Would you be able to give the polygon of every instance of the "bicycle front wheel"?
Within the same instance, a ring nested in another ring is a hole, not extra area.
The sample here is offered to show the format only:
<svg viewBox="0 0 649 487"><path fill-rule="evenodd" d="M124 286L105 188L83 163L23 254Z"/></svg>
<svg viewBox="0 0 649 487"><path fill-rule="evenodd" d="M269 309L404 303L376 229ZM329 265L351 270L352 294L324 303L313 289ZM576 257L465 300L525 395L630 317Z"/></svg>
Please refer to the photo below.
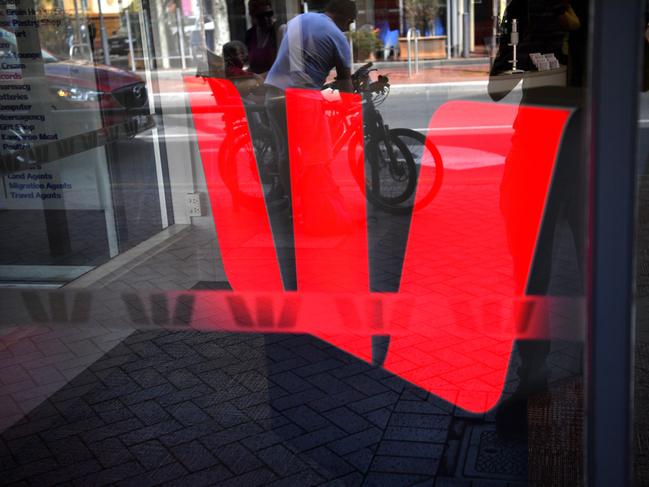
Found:
<svg viewBox="0 0 649 487"><path fill-rule="evenodd" d="M416 169L413 158L405 144L396 137L389 134L388 140L373 140L365 149L365 191L367 199L376 206L387 211L399 213L407 210L406 203L413 195L416 187Z"/></svg>
<svg viewBox="0 0 649 487"><path fill-rule="evenodd" d="M417 175L417 186L416 193L406 202L408 206L417 210L427 205L432 201L439 191L442 185L444 169L441 156L435 145L424 135L419 132L410 129L402 128L390 129L391 137L396 138L404 144L411 155L416 167Z"/></svg>

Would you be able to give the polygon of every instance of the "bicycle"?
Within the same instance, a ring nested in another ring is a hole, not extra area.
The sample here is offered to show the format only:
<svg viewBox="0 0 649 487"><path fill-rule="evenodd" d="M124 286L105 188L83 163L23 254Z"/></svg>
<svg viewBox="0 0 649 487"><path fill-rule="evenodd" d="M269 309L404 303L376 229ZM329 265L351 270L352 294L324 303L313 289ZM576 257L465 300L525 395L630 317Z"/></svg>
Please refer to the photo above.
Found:
<svg viewBox="0 0 649 487"><path fill-rule="evenodd" d="M361 112L343 113L338 103L329 103L326 107L344 120L344 127L333 144L333 153L340 151L345 145L349 145L349 163L357 183L367 199L376 207L394 214L407 214L430 203L441 187L443 175L442 159L436 147L421 133L405 128L389 129L377 108L388 96L390 88L388 77L380 74L377 81L371 81L372 63L368 63L357 70L352 76L354 92L362 97L362 135L357 133L358 124L355 119ZM219 168L234 199L244 204L260 199L255 188L242 187L241 181L253 179L237 177L241 171L257 171L269 210L284 209L288 204L287 200L273 197L280 187L275 145L270 127L264 123L264 107L248 107L247 113L254 137L248 137L246 120L235 121L226 137L219 158ZM426 181L418 179L424 165L434 165L432 171L427 171ZM322 90L337 89L334 81L324 86ZM259 112L257 120L250 120ZM363 141L363 147L359 147L359 141Z"/></svg>
<svg viewBox="0 0 649 487"><path fill-rule="evenodd" d="M405 128L390 129L384 122L383 118L377 107L386 100L390 90L389 78L381 74L376 81L371 81L370 73L376 70L371 62L359 68L352 76L354 92L361 95L363 110L363 132L364 158L359 156L359 148L352 146L357 143L358 138L354 137L351 121L347 125L347 129L335 145L334 151L339 150L348 139L351 145L350 150L350 164L361 188L370 202L375 206L391 213L400 214L407 214L430 203L441 187L443 178L443 165L441 156L434 144L419 132ZM432 171L426 171L426 180L420 180L421 168L426 165L433 165ZM324 86L323 89L336 89L335 81ZM365 182L361 178L363 164L365 168Z"/></svg>

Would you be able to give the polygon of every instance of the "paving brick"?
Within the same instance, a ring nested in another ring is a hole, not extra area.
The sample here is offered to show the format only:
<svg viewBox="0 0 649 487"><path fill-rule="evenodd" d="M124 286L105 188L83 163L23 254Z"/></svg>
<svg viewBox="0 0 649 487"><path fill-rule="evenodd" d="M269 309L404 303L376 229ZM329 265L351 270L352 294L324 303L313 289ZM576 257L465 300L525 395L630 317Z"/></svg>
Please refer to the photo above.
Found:
<svg viewBox="0 0 649 487"><path fill-rule="evenodd" d="M158 440L150 440L130 447L129 450L134 457L148 470L156 470L167 464L175 462L174 458L166 447L164 447Z"/></svg>
<svg viewBox="0 0 649 487"><path fill-rule="evenodd" d="M340 455L344 455L377 443L381 440L383 432L375 427L355 434L347 435L338 440L328 444L328 447L338 454Z"/></svg>
<svg viewBox="0 0 649 487"><path fill-rule="evenodd" d="M267 485L270 487L292 487L296 486L305 487L320 485L324 482L324 479L313 471L308 470L299 472L284 478L281 478ZM335 485L335 483L327 483L327 485Z"/></svg>
<svg viewBox="0 0 649 487"><path fill-rule="evenodd" d="M388 391L362 400L351 403L347 407L360 414L368 412L388 406L391 406L397 402L400 396L392 391Z"/></svg>
<svg viewBox="0 0 649 487"><path fill-rule="evenodd" d="M304 430L293 424L288 424L250 437L242 440L242 443L249 449L253 451L263 449L281 442L285 442L291 439L304 434Z"/></svg>
<svg viewBox="0 0 649 487"><path fill-rule="evenodd" d="M2 395L0 398L0 417L3 417L11 415L21 414L22 410L14 401L10 395Z"/></svg>
<svg viewBox="0 0 649 487"><path fill-rule="evenodd" d="M308 467L301 459L285 446L281 444L278 444L263 450L261 450L256 453L257 457L261 460L280 477L285 477L301 471L308 470Z"/></svg>
<svg viewBox="0 0 649 487"><path fill-rule="evenodd" d="M190 401L197 398L200 398L207 394L214 392L212 388L205 384L199 384L199 385L171 393L160 396L157 400L161 406L166 407L183 402Z"/></svg>
<svg viewBox="0 0 649 487"><path fill-rule="evenodd" d="M163 376L158 372L156 370L147 368L131 372L128 375L129 379L134 381L143 388L148 388L159 385L167 383L168 379Z"/></svg>
<svg viewBox="0 0 649 487"><path fill-rule="evenodd" d="M434 476L437 471L439 459L431 458L417 458L375 455L371 467L371 471L376 472L410 473Z"/></svg>
<svg viewBox="0 0 649 487"><path fill-rule="evenodd" d="M151 425L170 418L169 414L155 401L146 401L131 405L129 408L132 413L145 425Z"/></svg>
<svg viewBox="0 0 649 487"><path fill-rule="evenodd" d="M147 426L125 434L121 435L120 439L128 446L153 439L179 429L183 426L175 420L171 419L153 425Z"/></svg>
<svg viewBox="0 0 649 487"><path fill-rule="evenodd" d="M162 483L162 487L186 487L184 486L198 487L220 485L223 481L232 477L232 473L225 467L221 465L217 465L207 469L182 476L169 482ZM136 484L134 487L138 487Z"/></svg>
<svg viewBox="0 0 649 487"><path fill-rule="evenodd" d="M312 401L316 401L326 397L326 393L316 389L311 388L302 392L290 394L279 398L270 397L271 405L276 409L281 411L287 409L311 402Z"/></svg>
<svg viewBox="0 0 649 487"><path fill-rule="evenodd" d="M443 409L438 407L430 401L418 400L420 401L412 401L400 400L396 405L394 411L397 412L410 413L433 414L448 414L448 412Z"/></svg>
<svg viewBox="0 0 649 487"><path fill-rule="evenodd" d="M305 380L314 386L324 391L329 395L334 395L344 393L351 397L354 392L359 392L361 397L366 397L366 395L359 390L354 388L345 382L332 376L329 372L325 373L321 373L305 377Z"/></svg>
<svg viewBox="0 0 649 487"><path fill-rule="evenodd" d="M336 427L331 426L312 432L311 432L291 440L291 445L298 450L304 451L309 450L347 436L346 432Z"/></svg>
<svg viewBox="0 0 649 487"><path fill-rule="evenodd" d="M63 440L48 442L48 447L50 451L59 464L63 466L88 460L94 459L94 456L91 450L77 437L71 437Z"/></svg>
<svg viewBox="0 0 649 487"><path fill-rule="evenodd" d="M52 471L59 467L55 460L51 458L48 458L23 465L3 473L2 478L3 482L9 485L14 482L18 482L25 479L39 475L39 474Z"/></svg>
<svg viewBox="0 0 649 487"><path fill-rule="evenodd" d="M270 469L262 468L239 476L228 479L219 483L219 487L242 487L240 486L251 487L264 486L275 480L277 478Z"/></svg>
<svg viewBox="0 0 649 487"><path fill-rule="evenodd" d="M30 380L30 377L26 370L20 365L14 365L0 369L0 384L6 385Z"/></svg>
<svg viewBox="0 0 649 487"><path fill-rule="evenodd" d="M195 374L186 369L181 369L172 371L168 374L165 379L172 383L176 388L181 389L185 389L202 383L202 380L198 378Z"/></svg>
<svg viewBox="0 0 649 487"><path fill-rule="evenodd" d="M41 460L49 457L50 453L45 443L36 435L26 437L18 438L7 442L7 446L14 458L21 464L30 463L36 460Z"/></svg>
<svg viewBox="0 0 649 487"><path fill-rule="evenodd" d="M329 480L341 476L354 472L355 468L351 464L347 462L340 456L334 453L326 447L323 446L315 449L309 452L309 458L313 460L309 462L309 465L323 477Z"/></svg>
<svg viewBox="0 0 649 487"><path fill-rule="evenodd" d="M132 431L137 430L143 426L142 422L135 418L130 418L125 420L116 422L86 431L81 433L80 436L86 443L96 442L108 438L121 435Z"/></svg>
<svg viewBox="0 0 649 487"><path fill-rule="evenodd" d="M2 433L2 437L6 440L10 440L14 438L19 438L32 435L39 433L46 432L52 429L65 424L65 422L59 415L40 418L34 420L24 419L14 425Z"/></svg>
<svg viewBox="0 0 649 487"><path fill-rule="evenodd" d="M321 412L333 409L366 399L366 396L358 391L350 388L350 390L341 393L333 394L327 394L326 396L313 401L308 402L308 405L315 410Z"/></svg>
<svg viewBox="0 0 649 487"><path fill-rule="evenodd" d="M269 375L269 380L291 393L296 393L313 388L311 384L290 371L285 372Z"/></svg>
<svg viewBox="0 0 649 487"><path fill-rule="evenodd" d="M369 377L367 373L361 375L357 375L345 378L344 382L366 395L370 396L374 396L391 391L379 382Z"/></svg>
<svg viewBox="0 0 649 487"><path fill-rule="evenodd" d="M116 438L110 438L89 444L89 448L93 451L96 458L105 468L123 464L124 463L134 460L134 458L130 451L125 447L123 443Z"/></svg>
<svg viewBox="0 0 649 487"><path fill-rule="evenodd" d="M292 422L307 431L314 431L330 426L334 426L325 417L317 413L307 406L302 405L295 408L285 410L281 413Z"/></svg>
<svg viewBox="0 0 649 487"><path fill-rule="evenodd" d="M103 421L108 424L133 418L136 417L128 407L125 407L119 399L114 399L93 405L92 408Z"/></svg>
<svg viewBox="0 0 649 487"><path fill-rule="evenodd" d="M85 432L104 427L105 423L99 418L88 418L68 424L64 424L61 426L41 432L41 437L48 442L54 440L64 439L73 436L84 434Z"/></svg>
<svg viewBox="0 0 649 487"><path fill-rule="evenodd" d="M225 430L203 436L200 440L210 451L214 451L219 448L230 443L236 442L258 434L264 430L258 425L253 422L239 425L235 428Z"/></svg>
<svg viewBox="0 0 649 487"><path fill-rule="evenodd" d="M397 456L402 456L424 458L441 458L443 451L444 445L424 442L406 441L383 440L379 445L377 452L378 455Z"/></svg>
<svg viewBox="0 0 649 487"><path fill-rule="evenodd" d="M97 461L93 459L77 462L34 477L30 479L31 485L55 485L64 483L68 483L73 480L88 476L90 474L98 474L102 469L102 465Z"/></svg>
<svg viewBox="0 0 649 487"><path fill-rule="evenodd" d="M415 414L416 413L393 413L390 418L389 422L390 426L435 429L446 429L450 425L451 417L447 415Z"/></svg>
<svg viewBox="0 0 649 487"><path fill-rule="evenodd" d="M374 450L371 448L364 448L345 455L345 460L354 466L358 471L363 472L367 472L372 461L374 457Z"/></svg>
<svg viewBox="0 0 649 487"><path fill-rule="evenodd" d="M162 384L161 385L140 390L138 386L138 390L126 395L120 396L120 400L126 405L132 405L143 401L152 400L171 393L175 392L176 390L172 384Z"/></svg>
<svg viewBox="0 0 649 487"><path fill-rule="evenodd" d="M332 358L328 358L323 360L300 367L293 370L293 374L294 373L302 378L329 371L333 369L336 369L344 365L341 361Z"/></svg>
<svg viewBox="0 0 649 487"><path fill-rule="evenodd" d="M366 477L363 483L363 487L378 487L391 486L389 487L411 486L420 482L428 482L432 487L434 480L431 476L423 475L414 475L371 472Z"/></svg>
<svg viewBox="0 0 649 487"><path fill-rule="evenodd" d="M246 472L258 469L264 466L260 460L246 448L238 442L227 444L222 448L213 451L214 455L232 472L236 475L240 475Z"/></svg>
<svg viewBox="0 0 649 487"><path fill-rule="evenodd" d="M251 418L246 414L232 404L226 402L210 407L207 412L211 415L210 416L225 428L232 427L244 423L249 422Z"/></svg>
<svg viewBox="0 0 649 487"><path fill-rule="evenodd" d="M73 399L82 398L96 389L101 386L93 379L93 381L89 383L80 383L76 379L64 388L60 390L49 399L54 403L63 402Z"/></svg>
<svg viewBox="0 0 649 487"><path fill-rule="evenodd" d="M74 481L74 484L81 487L90 485L97 486L109 485L128 478L142 473L143 469L138 462L129 462L110 468L101 470L83 478Z"/></svg>
<svg viewBox="0 0 649 487"><path fill-rule="evenodd" d="M55 403L57 411L68 422L72 422L84 419L91 418L96 416L96 411L84 401L78 398L77 398Z"/></svg>
<svg viewBox="0 0 649 487"><path fill-rule="evenodd" d="M13 393L13 399L19 404L27 400L37 398L46 398L65 385L67 381L63 379L62 380L56 381L42 385L35 386Z"/></svg>
<svg viewBox="0 0 649 487"><path fill-rule="evenodd" d="M171 433L160 436L159 439L165 446L169 447L178 445L201 438L206 435L224 430L219 424L214 421L203 423L193 426L181 428Z"/></svg>
<svg viewBox="0 0 649 487"><path fill-rule="evenodd" d="M330 422L344 430L348 433L356 433L368 429L372 425L360 415L356 414L346 407L341 407L339 408L324 412L323 414Z"/></svg>
<svg viewBox="0 0 649 487"><path fill-rule="evenodd" d="M192 476L187 474L187 470L179 462L175 462L164 465L158 467L154 470L148 471L119 482L115 485L122 487L146 487L162 485L189 485L193 487L198 484L194 483ZM180 481L180 484L176 483L169 484L169 482L174 482L175 480ZM210 485L208 484L199 484L202 485Z"/></svg>
<svg viewBox="0 0 649 487"><path fill-rule="evenodd" d="M381 429L385 429L387 426L392 413L392 411L386 407L364 414L364 417L374 425Z"/></svg>
<svg viewBox="0 0 649 487"><path fill-rule="evenodd" d="M210 467L218 463L218 461L199 441L194 441L171 448L171 452L188 470L193 472Z"/></svg>
<svg viewBox="0 0 649 487"><path fill-rule="evenodd" d="M96 403L102 402L117 398L122 398L122 400L125 404L129 397L140 392L146 392L147 390L142 391L140 387L135 382L130 382L118 387L109 387L105 386L101 388L97 388L88 394L84 396L85 401L92 405Z"/></svg>
<svg viewBox="0 0 649 487"><path fill-rule="evenodd" d="M193 426L210 420L210 417L200 408L191 402L188 401L168 407L167 410L174 418L185 426Z"/></svg>
<svg viewBox="0 0 649 487"><path fill-rule="evenodd" d="M448 435L448 430L444 429L429 429L419 428L397 427L388 427L385 431L384 438L388 440L411 441L416 441L438 443L444 443Z"/></svg>

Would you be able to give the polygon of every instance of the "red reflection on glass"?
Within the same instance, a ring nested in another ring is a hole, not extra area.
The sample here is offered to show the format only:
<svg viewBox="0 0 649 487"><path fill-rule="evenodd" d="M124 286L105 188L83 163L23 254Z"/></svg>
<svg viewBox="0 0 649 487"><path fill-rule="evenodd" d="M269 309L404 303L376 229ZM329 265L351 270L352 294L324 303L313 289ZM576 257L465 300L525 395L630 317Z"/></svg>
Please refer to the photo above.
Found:
<svg viewBox="0 0 649 487"><path fill-rule="evenodd" d="M446 103L436 111L429 125L428 139L437 146L444 163L444 183L432 202L413 213L399 293L400 300L383 309L390 299L368 293L367 231L365 221L365 202L347 158L332 138L347 130L360 133L360 118L346 127L316 92L288 91L287 96L298 292L268 295L252 307L239 297L227 305L240 323L257 332L263 324L254 325L248 316L267 317L275 324L277 311L292 318L295 331L306 331L311 320L317 333L322 329L322 320L343 316L336 329L344 329L348 321L364 322L365 336L317 334L342 349L368 361L371 357L367 326L376 315L386 324L380 333L393 329L408 330L392 336L384 368L464 409L480 413L494 407L502 392L513 342L518 336L541 336L538 329L519 332L534 300L525 301L524 293L563 129L571 113L567 110L458 101ZM233 86L224 81L209 80L210 93L204 94L207 85L188 77L188 88L226 273L235 291L282 289L258 175L243 176L237 169L219 164L221 154L231 153L233 124L245 125L245 114ZM334 298L336 313L327 299L300 298L301 293L347 293L360 299ZM433 165L422 162L420 181L429 181ZM244 183L258 203L253 204L237 192ZM341 103L352 111L359 99L344 95ZM240 247L253 241L255 252L241 251ZM242 137L249 141L248 129L241 129ZM288 331L278 323L274 331Z"/></svg>
<svg viewBox="0 0 649 487"><path fill-rule="evenodd" d="M521 310L514 306L523 296L562 133L570 113L566 110L461 101L452 101L445 104L436 111L430 122L428 136L438 148L444 161L444 184L431 204L413 213L399 294L419 298L411 313L411 326L427 329L426 336L393 337L385 367L462 408L476 412L488 410L495 405L502 392L516 327L527 325L520 322ZM489 334L489 326L503 333L497 338ZM432 167L424 165L421 172L432 171Z"/></svg>
<svg viewBox="0 0 649 487"><path fill-rule="evenodd" d="M279 291L283 289L271 230L243 103L235 87L230 81L219 79L204 79L188 76L183 79L188 93L213 216L224 268L233 290Z"/></svg>
<svg viewBox="0 0 649 487"><path fill-rule="evenodd" d="M357 161L363 161L362 153L349 154L357 147L362 151L363 127L360 113L361 101L358 95L341 93L338 99L327 101L319 91L294 89L286 91L287 121L288 125L296 264L298 292L369 293L368 249L364 187L357 182L364 182L363 164L352 165ZM366 336L323 334L319 332L319 337L365 360L371 360L370 342ZM338 302L337 307L345 308L345 303Z"/></svg>

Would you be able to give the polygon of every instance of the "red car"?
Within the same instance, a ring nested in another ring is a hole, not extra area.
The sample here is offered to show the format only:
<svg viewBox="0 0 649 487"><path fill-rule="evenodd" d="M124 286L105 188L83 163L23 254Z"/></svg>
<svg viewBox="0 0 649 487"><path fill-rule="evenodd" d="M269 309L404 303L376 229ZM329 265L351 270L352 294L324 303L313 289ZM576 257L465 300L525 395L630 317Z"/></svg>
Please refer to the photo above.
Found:
<svg viewBox="0 0 649 487"><path fill-rule="evenodd" d="M144 80L135 73L122 69L101 64L96 64L83 60L61 60L42 48L41 53L43 58L47 89L52 97L50 105L53 109L66 110L94 110L100 112L104 126L127 120L132 116L148 113L148 95ZM0 28L0 61L3 73L9 73L13 70L20 72L21 62L17 55L16 39L13 33Z"/></svg>

